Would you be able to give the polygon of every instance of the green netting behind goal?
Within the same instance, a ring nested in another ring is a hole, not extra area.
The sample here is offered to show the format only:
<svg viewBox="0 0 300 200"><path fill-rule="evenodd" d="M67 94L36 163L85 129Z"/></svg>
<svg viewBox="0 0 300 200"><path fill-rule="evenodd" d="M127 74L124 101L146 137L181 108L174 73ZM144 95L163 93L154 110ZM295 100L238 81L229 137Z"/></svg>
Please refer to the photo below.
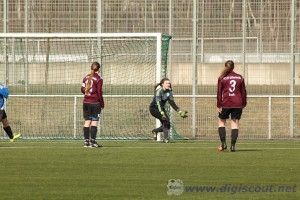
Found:
<svg viewBox="0 0 300 200"><path fill-rule="evenodd" d="M10 90L10 96L5 106L11 126L14 132L22 134L23 138L36 139L82 139L83 116L82 109L83 96L80 91L81 83L84 76L90 73L90 66L92 62L97 61L103 65L101 75L104 80L103 88L104 92L105 108L102 113L101 122L98 128L98 138L103 139L151 139L151 131L155 126L155 120L150 114L148 108L154 93L154 86L157 82L159 73L161 78L167 76L167 63L169 43L172 36L157 34L5 34L0 36L1 54L6 56L1 57L1 65L0 78ZM172 124L171 137L176 140L181 138ZM7 138L4 131L1 138Z"/></svg>

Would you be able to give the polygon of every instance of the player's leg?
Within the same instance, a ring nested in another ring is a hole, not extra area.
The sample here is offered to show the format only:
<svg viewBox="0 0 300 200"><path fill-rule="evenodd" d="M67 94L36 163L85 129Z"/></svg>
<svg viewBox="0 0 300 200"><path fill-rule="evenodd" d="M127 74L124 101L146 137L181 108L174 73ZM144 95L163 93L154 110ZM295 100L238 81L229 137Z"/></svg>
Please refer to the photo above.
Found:
<svg viewBox="0 0 300 200"><path fill-rule="evenodd" d="M231 145L230 149L233 153L235 150L235 146L238 136L239 131L238 126L239 120L237 119L233 119L231 122Z"/></svg>
<svg viewBox="0 0 300 200"><path fill-rule="evenodd" d="M164 138L163 142L165 143L169 143L170 141L169 136L170 124L170 120L168 115L166 115L166 120L165 118L163 119L162 120L162 115L160 114L158 119L159 119L162 125L162 129L164 137ZM164 113L168 113L164 110L163 111Z"/></svg>
<svg viewBox="0 0 300 200"><path fill-rule="evenodd" d="M158 109L154 108L155 107L150 107L149 110L151 115L157 119L159 119L162 123L161 115ZM157 135L159 132L163 132L163 127L161 126L152 130L153 140L157 140Z"/></svg>
<svg viewBox="0 0 300 200"><path fill-rule="evenodd" d="M1 121L3 125L3 128L6 133L10 139L11 142L13 142L18 138L20 137L20 134L13 134L13 133L9 124L5 110L1 110L0 113L0 119L2 119Z"/></svg>
<svg viewBox="0 0 300 200"><path fill-rule="evenodd" d="M7 118L3 118L5 119L2 119L3 128L6 133L10 139L13 139L13 134L10 126L9 125Z"/></svg>
<svg viewBox="0 0 300 200"><path fill-rule="evenodd" d="M227 149L226 140L226 130L225 126L226 122L226 119L220 119L219 117L218 122L219 125L218 130L219 136L221 143L220 148L219 146L219 151L222 151Z"/></svg>
<svg viewBox="0 0 300 200"><path fill-rule="evenodd" d="M84 103L83 104L83 115L85 120L83 129L84 143L84 147L89 147L90 145L90 130L91 122L92 122L91 120L92 108L90 104Z"/></svg>
<svg viewBox="0 0 300 200"><path fill-rule="evenodd" d="M84 147L89 147L90 145L90 130L91 120L85 120L84 127L83 126L84 141L85 139L84 143Z"/></svg>
<svg viewBox="0 0 300 200"><path fill-rule="evenodd" d="M241 117L242 113L242 108L234 108L231 114L231 145L230 149L233 153L235 150L235 145L238 137L239 131L239 121Z"/></svg>
<svg viewBox="0 0 300 200"><path fill-rule="evenodd" d="M167 120L162 120L162 126L164 137L164 143L168 143L170 142L169 135L170 126L170 122L167 116Z"/></svg>
<svg viewBox="0 0 300 200"><path fill-rule="evenodd" d="M225 126L226 124L226 120L229 118L230 110L229 108L222 108L222 110L219 114L218 121L218 130L219 136L221 143L218 150L221 151L223 151L227 149L226 140L226 130Z"/></svg>
<svg viewBox="0 0 300 200"><path fill-rule="evenodd" d="M94 148L103 147L96 142L97 129L99 122L95 120L93 120L91 124L91 132L90 147Z"/></svg>
<svg viewBox="0 0 300 200"><path fill-rule="evenodd" d="M100 103L98 104L92 104L92 111L91 124L90 129L91 133L90 146L91 148L95 148L102 147L101 145L97 144L96 139L97 133L97 129L99 122L100 118L101 108Z"/></svg>

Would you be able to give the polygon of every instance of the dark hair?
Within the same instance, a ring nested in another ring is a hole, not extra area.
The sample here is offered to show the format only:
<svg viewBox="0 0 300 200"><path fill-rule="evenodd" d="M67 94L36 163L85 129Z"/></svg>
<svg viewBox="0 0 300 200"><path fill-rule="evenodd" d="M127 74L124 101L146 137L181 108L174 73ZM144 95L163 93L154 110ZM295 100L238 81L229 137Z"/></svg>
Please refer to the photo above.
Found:
<svg viewBox="0 0 300 200"><path fill-rule="evenodd" d="M154 87L154 91L156 91L156 89L158 86L162 86L162 84L166 81L171 81L167 78L162 78L164 79L161 79L160 83L156 84ZM171 84L170 85L170 89L172 89Z"/></svg>
<svg viewBox="0 0 300 200"><path fill-rule="evenodd" d="M91 88L91 81L95 73L95 72L99 71L100 67L101 67L99 63L97 62L93 62L91 65L91 72L89 76L89 77L85 91L85 94L86 96Z"/></svg>
<svg viewBox="0 0 300 200"><path fill-rule="evenodd" d="M234 67L234 62L231 60L227 60L225 63L225 67L222 71L219 78L221 79L225 77L226 75L232 71L233 71Z"/></svg>

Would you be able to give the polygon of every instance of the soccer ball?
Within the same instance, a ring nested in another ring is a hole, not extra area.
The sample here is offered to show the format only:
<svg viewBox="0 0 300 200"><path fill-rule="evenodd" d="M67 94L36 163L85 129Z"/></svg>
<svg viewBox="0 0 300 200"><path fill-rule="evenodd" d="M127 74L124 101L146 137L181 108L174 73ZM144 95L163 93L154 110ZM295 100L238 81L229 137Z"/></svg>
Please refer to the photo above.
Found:
<svg viewBox="0 0 300 200"><path fill-rule="evenodd" d="M223 149L221 144L218 148L218 151L221 152L222 152Z"/></svg>

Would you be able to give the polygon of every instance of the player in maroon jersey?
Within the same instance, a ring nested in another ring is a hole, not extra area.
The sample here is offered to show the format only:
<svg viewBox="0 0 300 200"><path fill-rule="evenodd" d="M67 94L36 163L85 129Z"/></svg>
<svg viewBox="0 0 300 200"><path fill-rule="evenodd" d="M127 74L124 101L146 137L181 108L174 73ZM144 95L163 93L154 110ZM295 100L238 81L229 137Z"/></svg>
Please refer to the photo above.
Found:
<svg viewBox="0 0 300 200"><path fill-rule="evenodd" d="M219 115L218 123L219 127L218 130L220 138L222 143L219 148L219 152L227 149L226 140L226 133L225 124L227 119L231 116L231 145L230 149L233 153L235 150L235 144L238 137L238 124L242 114L243 109L247 104L247 94L244 79L241 75L234 72L234 62L230 60L225 62L225 67L222 71L218 80L217 103L217 108Z"/></svg>
<svg viewBox="0 0 300 200"><path fill-rule="evenodd" d="M85 121L83 131L85 140L84 147L88 147L97 148L102 146L98 145L96 141L97 127L99 122L101 110L104 109L104 103L102 91L103 79L98 74L100 71L100 64L97 62L93 62L91 66L91 73L85 76L82 84L81 91L84 95L83 106L83 112Z"/></svg>

